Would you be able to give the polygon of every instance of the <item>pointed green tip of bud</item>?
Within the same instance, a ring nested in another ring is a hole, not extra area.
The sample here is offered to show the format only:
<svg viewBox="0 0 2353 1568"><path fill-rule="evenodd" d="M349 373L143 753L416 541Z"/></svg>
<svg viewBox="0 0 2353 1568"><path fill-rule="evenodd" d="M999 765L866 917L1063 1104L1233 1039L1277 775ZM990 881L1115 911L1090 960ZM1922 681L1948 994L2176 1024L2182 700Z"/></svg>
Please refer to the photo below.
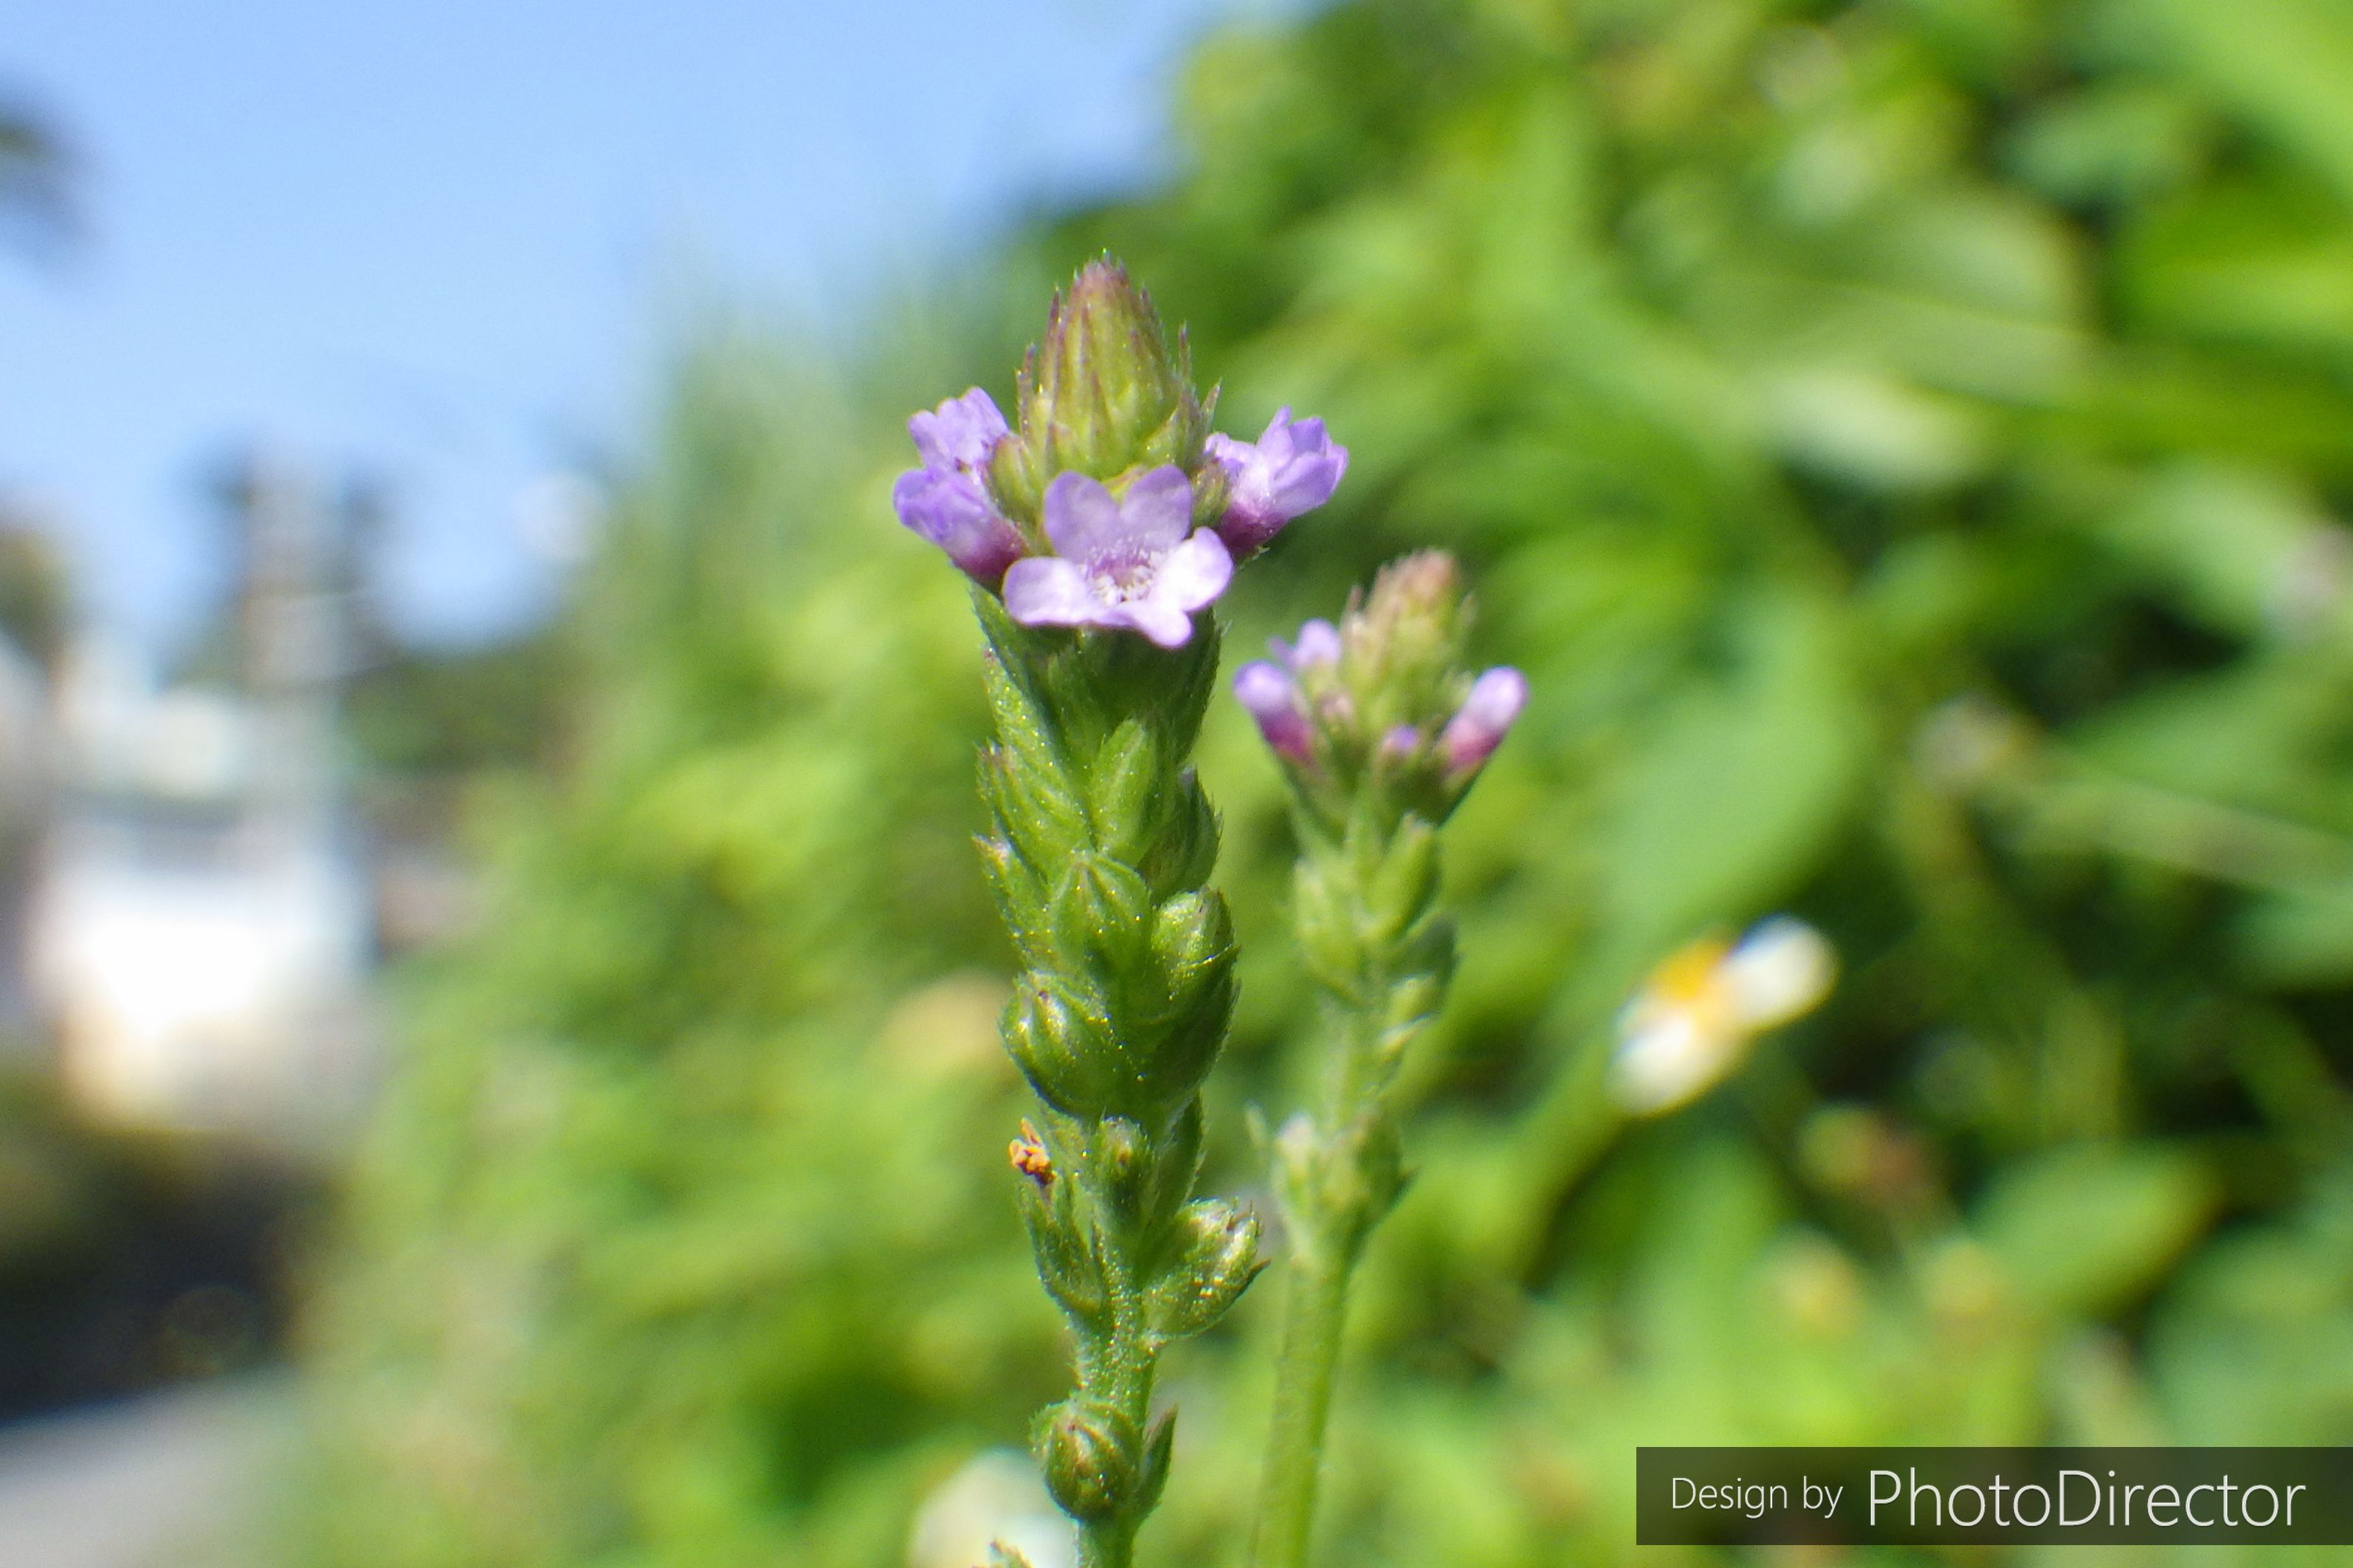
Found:
<svg viewBox="0 0 2353 1568"><path fill-rule="evenodd" d="M1412 553L1383 567L1364 604L1344 618L1343 638L1354 674L1368 689L1388 698L1382 719L1410 723L1450 703L1449 685L1461 660L1461 647L1468 619L1468 605L1459 568L1451 554L1435 550Z"/></svg>
<svg viewBox="0 0 2353 1568"><path fill-rule="evenodd" d="M1386 643L1403 632L1421 643L1433 637L1451 637L1464 608L1461 570L1445 550L1416 550L1381 567L1380 574L1372 580L1372 596L1365 600L1365 625Z"/></svg>
<svg viewBox="0 0 2353 1568"><path fill-rule="evenodd" d="M1072 468L1109 481L1131 470L1173 464L1191 474L1199 468L1209 413L1191 383L1189 358L1181 332L1173 345L1149 297L1116 261L1106 256L1084 265L1051 305L1044 340L1033 352L1022 378L1019 440L1038 485L1060 471ZM1009 470L1024 461L1011 457L1003 465Z"/></svg>

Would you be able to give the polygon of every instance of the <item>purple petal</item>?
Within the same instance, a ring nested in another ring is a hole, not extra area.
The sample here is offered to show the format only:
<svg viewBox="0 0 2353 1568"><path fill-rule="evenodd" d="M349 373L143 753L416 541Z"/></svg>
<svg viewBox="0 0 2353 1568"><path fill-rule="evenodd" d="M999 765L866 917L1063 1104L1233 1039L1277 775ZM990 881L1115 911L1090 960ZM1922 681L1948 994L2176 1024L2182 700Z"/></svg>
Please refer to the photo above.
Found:
<svg viewBox="0 0 2353 1568"><path fill-rule="evenodd" d="M1213 432L1206 437L1204 453L1223 469L1229 482L1238 479L1243 467L1257 450L1251 444L1239 441L1222 433Z"/></svg>
<svg viewBox="0 0 2353 1568"><path fill-rule="evenodd" d="M1392 760L1400 760L1410 757L1419 748L1422 737L1419 729L1410 724L1401 723L1391 728L1385 735L1382 742L1382 752Z"/></svg>
<svg viewBox="0 0 2353 1568"><path fill-rule="evenodd" d="M1084 574L1075 563L1057 557L1032 556L1015 562L1005 574L1003 596L1008 614L1021 625L1083 626L1106 624L1107 606L1093 593Z"/></svg>
<svg viewBox="0 0 2353 1568"><path fill-rule="evenodd" d="M1233 689L1237 699L1250 715L1271 750L1295 762L1306 762L1311 756L1311 733L1297 682L1275 664L1255 660L1237 670Z"/></svg>
<svg viewBox="0 0 2353 1568"><path fill-rule="evenodd" d="M1214 531L1204 528L1166 553L1157 565L1151 588L1145 596L1153 602L1169 604L1189 614L1213 602L1229 584L1233 570L1231 556Z"/></svg>
<svg viewBox="0 0 2353 1568"><path fill-rule="evenodd" d="M1049 486L1044 498L1043 519L1045 531L1058 555L1075 561L1090 561L1118 552L1126 541L1120 506L1101 482L1072 470L1058 475Z"/></svg>
<svg viewBox="0 0 2353 1568"><path fill-rule="evenodd" d="M987 462L997 442L1009 434L1008 424L986 391L976 386L961 396L943 401L934 410L913 415L908 428L925 468L936 469L977 468Z"/></svg>
<svg viewBox="0 0 2353 1568"><path fill-rule="evenodd" d="M1484 671L1475 681L1464 703L1440 737L1449 773L1461 774L1480 768L1499 745L1525 706L1528 687L1524 674L1509 667L1500 667Z"/></svg>
<svg viewBox="0 0 2353 1568"><path fill-rule="evenodd" d="M1188 613L1165 599L1145 598L1104 606L1100 624L1125 626L1136 630L1164 649L1182 647L1191 637L1192 622Z"/></svg>
<svg viewBox="0 0 2353 1568"><path fill-rule="evenodd" d="M894 507L903 525L943 550L959 568L983 584L995 585L1011 563L1023 554L1023 543L1009 521L997 513L976 478L955 470L916 469L901 474L892 491Z"/></svg>
<svg viewBox="0 0 2353 1568"><path fill-rule="evenodd" d="M1271 645L1281 658L1295 671L1314 667L1336 665L1342 657L1343 646L1337 628L1328 620L1319 617L1302 624L1295 645L1287 645L1276 638Z"/></svg>
<svg viewBox="0 0 2353 1568"><path fill-rule="evenodd" d="M1190 526L1192 501L1191 484L1182 470L1171 465L1152 469L1132 482L1120 509L1128 543L1150 549L1166 548L1185 540Z"/></svg>
<svg viewBox="0 0 2353 1568"><path fill-rule="evenodd" d="M1323 505L1332 497L1345 474L1347 458L1345 448L1328 446L1297 457L1275 470L1271 490L1273 509L1289 520Z"/></svg>

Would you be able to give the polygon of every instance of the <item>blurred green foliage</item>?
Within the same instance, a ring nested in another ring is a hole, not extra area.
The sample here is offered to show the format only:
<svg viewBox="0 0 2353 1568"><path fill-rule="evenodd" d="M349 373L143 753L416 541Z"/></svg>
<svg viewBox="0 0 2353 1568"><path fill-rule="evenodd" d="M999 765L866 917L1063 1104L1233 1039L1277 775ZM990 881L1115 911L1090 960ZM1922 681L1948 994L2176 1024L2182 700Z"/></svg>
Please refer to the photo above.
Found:
<svg viewBox="0 0 2353 1568"><path fill-rule="evenodd" d="M1528 670L1532 709L1451 832L1465 960L1452 1011L1408 1071L1418 1181L1370 1258L1333 1458L1328 1561L1478 1568L1629 1560L1636 1442L2344 1442L2353 1437L2353 1178L2345 1035L2353 1006L2353 14L2338 0L1889 0L1839 7L1736 0L1362 0L1209 40L1185 73L1182 173L1156 193L1034 226L965 308L916 320L848 372L729 329L685 359L569 626L581 734L563 771L483 804L499 892L464 947L410 974L412 1031L313 1317L322 1455L311 1559L340 1568L892 1564L925 1489L1052 1394L1062 1349L1016 1233L1000 1152L1019 1101L991 1037L1001 952L968 845L978 649L955 575L889 519L904 410L1005 372L1050 278L1098 247L1118 249L1226 384L1221 426L1252 433L1279 399L1325 416L1355 454L1348 483L1229 596L1242 642L1324 612L1387 555L1432 542L1458 551L1483 597L1482 654ZM1704 1103L1655 1124L1620 1127L1598 1097L1612 1010L1667 949L1778 907L1804 913L1842 951L1841 993ZM1213 1191L1250 1180L1241 1105L1289 1101L1303 986L1280 938L1288 847L1274 771L1228 703L1204 747L1245 953L1243 1017L1212 1103ZM1270 1295L1171 1366L1185 1426L1148 1562L1231 1562L1262 1426Z"/></svg>

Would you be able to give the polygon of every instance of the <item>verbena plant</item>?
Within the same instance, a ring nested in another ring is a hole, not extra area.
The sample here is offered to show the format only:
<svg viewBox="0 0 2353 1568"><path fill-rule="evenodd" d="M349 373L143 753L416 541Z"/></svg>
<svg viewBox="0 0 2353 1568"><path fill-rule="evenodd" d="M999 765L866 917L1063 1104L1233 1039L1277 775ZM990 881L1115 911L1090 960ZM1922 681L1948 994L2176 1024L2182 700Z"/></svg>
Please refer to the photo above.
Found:
<svg viewBox="0 0 2353 1568"><path fill-rule="evenodd" d="M973 579L997 736L980 767L991 826L981 849L1022 970L1003 1019L1004 1041L1040 1102L1010 1150L1041 1282L1067 1318L1077 1346L1075 1391L1038 1417L1036 1452L1053 1499L1079 1527L1085 1568L1123 1568L1168 1478L1176 1418L1153 1402L1161 1351L1221 1319L1261 1268L1261 1221L1244 1205L1193 1194L1204 1151L1201 1088L1223 1045L1234 1002L1232 922L1214 887L1219 823L1189 764L1219 663L1213 605L1242 562L1335 489L1348 460L1318 422L1280 413L1255 443L1214 434L1180 334L1172 347L1145 293L1107 260L1079 273L1019 374L1016 427L977 387L910 421L922 462L894 487L900 518ZM1432 552L1398 563L1335 625L1312 619L1277 663L1248 664L1235 688L1291 779L1302 847L1296 879L1297 940L1325 1001L1324 1092L1274 1137L1272 1182L1290 1252L1286 1326L1255 1555L1268 1568L1304 1562L1348 1287L1366 1234L1397 1199L1403 1164L1387 1094L1406 1044L1439 1005L1452 962L1451 931L1438 910L1437 829L1504 736L1526 695L1518 671L1461 668L1462 595L1451 561Z"/></svg>

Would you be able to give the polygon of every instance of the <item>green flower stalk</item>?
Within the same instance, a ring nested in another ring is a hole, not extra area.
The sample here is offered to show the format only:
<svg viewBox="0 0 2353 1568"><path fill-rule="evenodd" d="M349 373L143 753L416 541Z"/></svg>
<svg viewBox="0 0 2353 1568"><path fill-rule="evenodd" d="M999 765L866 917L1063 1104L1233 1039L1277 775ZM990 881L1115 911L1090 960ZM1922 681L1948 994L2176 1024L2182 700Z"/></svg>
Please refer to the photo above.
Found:
<svg viewBox="0 0 2353 1568"><path fill-rule="evenodd" d="M1321 995L1324 1044L1318 1103L1287 1121L1273 1138L1272 1184L1289 1237L1284 1323L1272 1424L1251 1557L1255 1568L1299 1568L1307 1561L1324 1444L1352 1277L1371 1231L1394 1205L1404 1181L1400 1138L1389 1093L1406 1047L1442 1005L1454 959L1452 927L1440 908L1439 831L1524 706L1526 686L1518 670L1496 668L1472 679L1461 663L1468 610L1451 559L1432 552L1405 558L1381 572L1368 598L1353 599L1340 625L1311 620L1293 645L1275 645L1281 663L1252 663L1237 673L1236 691L1286 770L1301 848L1293 885L1298 944Z"/></svg>
<svg viewBox="0 0 2353 1568"><path fill-rule="evenodd" d="M996 733L979 771L992 826L981 842L987 871L1022 967L1003 1022L1004 1041L1041 1102L1012 1150L1022 1209L1043 1282L1074 1331L1077 1388L1038 1417L1034 1443L1051 1496L1079 1523L1084 1568L1122 1568L1167 1480L1175 1417L1152 1406L1163 1348L1219 1321L1258 1272L1259 1219L1234 1203L1193 1195L1204 1143L1200 1089L1224 1043L1234 999L1233 935L1223 895L1208 886L1219 849L1218 821L1188 763L1216 678L1219 635L1206 611L1262 532L1227 543L1229 512L1258 531L1280 469L1282 521L1330 495L1345 452L1286 427L1279 453L1209 436L1211 403L1194 391L1181 337L1173 352L1146 297L1113 265L1096 263L1056 301L1044 341L1021 371L1016 431L977 389L910 422L923 467L902 477L893 496L903 521L974 577ZM1320 491L1303 462L1329 470Z"/></svg>

